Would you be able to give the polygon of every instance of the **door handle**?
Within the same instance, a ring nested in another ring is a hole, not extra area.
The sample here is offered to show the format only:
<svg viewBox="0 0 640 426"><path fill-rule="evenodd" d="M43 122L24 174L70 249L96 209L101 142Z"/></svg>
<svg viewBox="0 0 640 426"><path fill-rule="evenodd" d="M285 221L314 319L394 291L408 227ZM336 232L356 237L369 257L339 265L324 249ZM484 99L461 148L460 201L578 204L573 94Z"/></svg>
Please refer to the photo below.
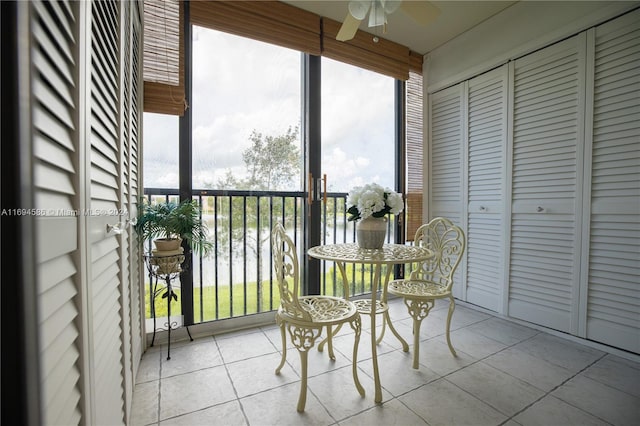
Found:
<svg viewBox="0 0 640 426"><path fill-rule="evenodd" d="M323 200L326 205L327 201L327 175L325 174L323 174L323 179L324 183L323 190Z"/></svg>
<svg viewBox="0 0 640 426"><path fill-rule="evenodd" d="M326 204L327 200L327 176L325 173L322 178L314 179L312 174L310 172L308 175L308 194L307 201L310 206L314 200L320 201L321 200ZM323 183L323 196L320 200L319 194L320 190L320 181L324 182Z"/></svg>

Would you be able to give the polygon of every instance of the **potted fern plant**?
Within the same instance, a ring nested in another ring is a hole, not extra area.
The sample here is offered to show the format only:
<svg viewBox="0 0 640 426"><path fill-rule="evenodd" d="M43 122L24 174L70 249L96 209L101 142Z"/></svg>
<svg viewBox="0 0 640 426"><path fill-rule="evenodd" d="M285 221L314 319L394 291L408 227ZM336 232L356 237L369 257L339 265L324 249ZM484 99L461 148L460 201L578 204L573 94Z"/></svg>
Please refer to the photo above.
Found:
<svg viewBox="0 0 640 426"><path fill-rule="evenodd" d="M205 222L200 218L200 208L195 200L186 200L180 203L170 202L152 204L141 202L138 206L139 213L134 229L142 241L153 240L158 251L178 251L182 240L186 241L193 251L204 256L208 255L212 248L212 244L208 239L208 228Z"/></svg>

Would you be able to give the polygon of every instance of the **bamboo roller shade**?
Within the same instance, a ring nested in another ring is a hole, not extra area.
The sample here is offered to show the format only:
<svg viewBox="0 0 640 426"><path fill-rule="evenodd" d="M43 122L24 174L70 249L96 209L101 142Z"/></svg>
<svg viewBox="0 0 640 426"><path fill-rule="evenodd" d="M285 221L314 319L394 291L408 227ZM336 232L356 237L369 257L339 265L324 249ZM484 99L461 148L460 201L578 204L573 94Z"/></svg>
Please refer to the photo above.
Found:
<svg viewBox="0 0 640 426"><path fill-rule="evenodd" d="M190 3L190 19L193 24L230 33L289 48L314 55L320 55L320 16L277 1L197 1Z"/></svg>
<svg viewBox="0 0 640 426"><path fill-rule="evenodd" d="M184 30L183 7L182 2L175 0L144 0L144 7L143 79L144 83L144 111L176 115L183 115L186 105L184 79Z"/></svg>

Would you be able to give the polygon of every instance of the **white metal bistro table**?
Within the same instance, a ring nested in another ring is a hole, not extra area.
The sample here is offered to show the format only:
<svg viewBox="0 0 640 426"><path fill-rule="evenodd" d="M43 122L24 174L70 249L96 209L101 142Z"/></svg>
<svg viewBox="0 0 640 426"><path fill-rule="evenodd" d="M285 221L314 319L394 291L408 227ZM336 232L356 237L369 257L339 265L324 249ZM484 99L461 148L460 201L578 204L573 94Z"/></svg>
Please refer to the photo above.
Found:
<svg viewBox="0 0 640 426"><path fill-rule="evenodd" d="M340 270L345 286L345 297L348 298L348 280L345 268L345 263L362 264L369 264L374 266L374 276L372 281L370 310L371 322L371 336L372 354L375 389L374 401L378 403L382 402L382 395L377 358L376 319L376 306L382 306L387 309L386 300L377 301L377 293L380 286L382 265L390 265L420 262L427 260L433 256L433 252L424 247L395 244L385 244L382 249L363 249L354 243L346 244L332 244L316 246L309 249L307 253L309 256L317 259L335 262ZM406 345L403 339L393 331L397 337ZM389 274L385 277L388 281Z"/></svg>

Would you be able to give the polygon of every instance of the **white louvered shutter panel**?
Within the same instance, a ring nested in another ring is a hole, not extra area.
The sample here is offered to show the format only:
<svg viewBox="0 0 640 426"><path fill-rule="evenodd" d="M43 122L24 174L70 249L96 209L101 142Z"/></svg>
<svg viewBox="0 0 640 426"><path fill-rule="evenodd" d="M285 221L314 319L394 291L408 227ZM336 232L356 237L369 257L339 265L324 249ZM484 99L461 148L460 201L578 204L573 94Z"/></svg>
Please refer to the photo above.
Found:
<svg viewBox="0 0 640 426"><path fill-rule="evenodd" d="M576 333L578 320L579 251L581 247L580 218L577 213L582 205L581 191L584 131L584 101L585 35L581 34L515 61L514 76L512 183L512 214L510 260L509 315L562 331Z"/></svg>
<svg viewBox="0 0 640 426"><path fill-rule="evenodd" d="M587 338L640 354L640 65L640 10L632 13L596 28L595 45L595 75L592 160L591 169L591 209L587 315Z"/></svg>
<svg viewBox="0 0 640 426"><path fill-rule="evenodd" d="M130 97L131 87L131 35L130 31L132 3L123 1L120 5L121 22L125 30L122 32L120 53L121 69L121 102L120 129L121 133L120 144L120 180L123 184L119 186L119 209L123 213L120 218L122 224L128 219L129 197L130 189L129 185L130 165L130 141L131 124L130 119L131 101ZM130 408L131 396L128 391L134 387L132 341L129 337L132 331L131 314L131 286L129 256L130 234L128 229L124 228L120 237L121 241L119 253L120 263L120 278L122 298L121 321L123 328L123 349L125 405L125 418L127 418Z"/></svg>
<svg viewBox="0 0 640 426"><path fill-rule="evenodd" d="M90 250L89 284L91 300L93 367L92 386L95 410L92 417L95 424L124 424L124 403L123 329L121 311L122 294L120 269L121 265L120 236L106 233L106 225L120 222L119 210L121 206L120 189L123 184L120 173L121 152L118 121L120 108L119 86L119 3L112 1L93 1L91 9L91 63L89 124L90 128L89 177L89 209L92 215L88 217L88 235Z"/></svg>
<svg viewBox="0 0 640 426"><path fill-rule="evenodd" d="M125 405L126 418L130 417L135 379L142 353L142 329L140 303L140 291L138 271L138 250L137 239L131 226L127 225L129 219L136 216L137 188L137 158L138 134L137 127L140 120L138 99L139 69L137 62L139 58L140 18L139 7L142 2L120 2L120 6L123 28L121 43L121 100L120 178L122 183L119 189L120 193L120 209L122 213L120 220L123 225L120 249L120 275L122 298L121 322L123 326L123 340Z"/></svg>
<svg viewBox="0 0 640 426"><path fill-rule="evenodd" d="M430 134L429 155L429 176L428 174L429 199L428 203L429 219L436 217L445 217L464 229L462 218L463 202L463 144L464 132L463 101L464 85L460 84L432 94L429 98L430 112L429 130ZM455 283L453 291L455 297L462 297L463 289L461 278L464 265L464 259L454 277Z"/></svg>
<svg viewBox="0 0 640 426"><path fill-rule="evenodd" d="M79 140L77 122L78 4L74 2L47 2L33 1L31 5L30 21L32 38L31 57L33 65L32 74L33 166L35 186L35 207L46 214L37 216L37 250L41 364L43 399L43 424L73 425L82 422L81 346L78 309L81 304L78 293L80 281L78 264L78 217L72 213L79 210L78 197L77 158Z"/></svg>
<svg viewBox="0 0 640 426"><path fill-rule="evenodd" d="M121 103L120 177L122 184L119 189L120 193L120 220L123 225L120 249L120 277L122 297L121 322L123 326L123 341L125 405L125 417L130 417L135 379L142 352L142 339L139 302L138 251L137 241L131 226L126 225L131 217L135 217L135 207L137 192L137 170L137 161L133 160L138 142L135 128L138 121L137 106L137 67L135 62L140 56L135 50L138 45L136 41L139 36L140 26L138 8L141 3L135 2L120 2L121 20L124 29L121 40Z"/></svg>
<svg viewBox="0 0 640 426"><path fill-rule="evenodd" d="M463 128L462 105L463 85L461 84L430 95L430 157L429 184L429 200L428 209L430 218L439 216L446 217L459 225L462 200L461 194L462 182L462 148Z"/></svg>
<svg viewBox="0 0 640 426"><path fill-rule="evenodd" d="M468 207L467 240L467 278L466 301L496 311L502 311L503 265L503 243L504 181L506 162L507 94L507 82L508 70L507 65L470 80L468 86Z"/></svg>
<svg viewBox="0 0 640 426"><path fill-rule="evenodd" d="M131 218L137 217L137 202L142 193L140 179L141 165L139 156L141 139L140 126L142 122L142 70L141 66L142 58L142 24L142 15L139 7L133 7L132 12L132 71L131 104L130 159L130 173L129 178L130 194L129 214ZM132 287L131 315L132 327L132 335L134 339L133 352L140 355L134 358L138 363L143 351L142 342L145 337L142 321L143 312L141 312L142 301L140 299L140 255L137 237L131 226L129 230L130 246L130 260Z"/></svg>

